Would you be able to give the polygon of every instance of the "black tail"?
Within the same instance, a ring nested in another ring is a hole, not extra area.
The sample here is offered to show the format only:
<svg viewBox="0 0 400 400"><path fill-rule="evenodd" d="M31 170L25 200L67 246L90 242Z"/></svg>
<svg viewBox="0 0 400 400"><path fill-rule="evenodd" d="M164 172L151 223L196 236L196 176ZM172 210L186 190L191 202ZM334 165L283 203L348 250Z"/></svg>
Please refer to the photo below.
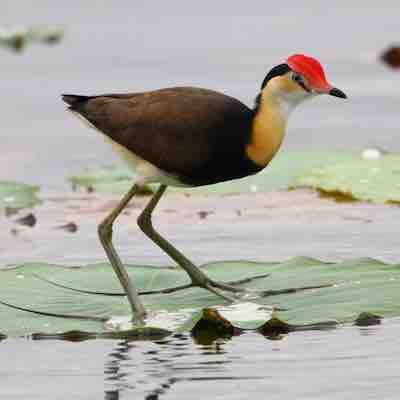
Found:
<svg viewBox="0 0 400 400"><path fill-rule="evenodd" d="M70 94L63 94L62 97L63 101L69 105L69 109L74 110L79 110L88 100L92 98L91 96L76 95Z"/></svg>

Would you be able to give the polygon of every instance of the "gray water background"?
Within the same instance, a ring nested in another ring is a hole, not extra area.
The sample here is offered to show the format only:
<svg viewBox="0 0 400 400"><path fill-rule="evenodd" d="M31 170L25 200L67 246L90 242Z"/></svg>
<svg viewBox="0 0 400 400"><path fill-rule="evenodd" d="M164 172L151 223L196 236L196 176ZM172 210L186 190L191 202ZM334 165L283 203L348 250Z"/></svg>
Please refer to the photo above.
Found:
<svg viewBox="0 0 400 400"><path fill-rule="evenodd" d="M53 48L33 46L20 56L1 49L1 84L0 179L15 180L39 184L45 189L59 189L65 187L65 177L87 166L112 163L114 157L102 140L67 114L59 96L63 91L88 94L115 91L140 91L175 85L195 85L221 90L251 104L267 71L293 53L304 52L318 57L325 66L328 78L350 96L347 102L332 98L320 98L306 104L293 115L283 150L358 150L369 145L378 145L393 151L399 149L399 75L380 64L377 57L381 50L399 38L399 3L395 1L368 2L364 1L238 2L204 0L200 2L90 1L8 1L2 0L0 24L52 24L66 26L65 41ZM130 343L97 340L86 343L40 342L10 339L0 343L0 399L11 399L178 399L398 399L399 323L390 320L382 326L368 329L347 328L325 333L292 334L279 341L270 341L251 334L209 346L196 345L188 336L168 339L165 343Z"/></svg>
<svg viewBox="0 0 400 400"><path fill-rule="evenodd" d="M112 3L103 1L12 1L2 0L0 25L34 24L41 25L56 25L66 28L64 41L53 48L33 45L20 56L1 49L1 84L0 179L15 180L40 184L45 189L62 187L65 183L65 177L86 167L112 163L116 160L104 140L66 113L59 94L66 92L89 94L148 90L174 85L192 85L220 90L251 105L268 70L283 61L291 54L301 52L315 56L325 65L328 79L349 95L348 101L323 96L302 106L293 114L282 151L338 150L357 151L368 145L378 145L390 150L398 150L398 131L399 75L383 66L378 59L379 52L398 39L399 29L398 16L400 7L397 1L370 2L360 1L336 1L330 4L321 1L281 2L264 1L246 2L212 1L192 2L170 1L166 2L120 1Z"/></svg>

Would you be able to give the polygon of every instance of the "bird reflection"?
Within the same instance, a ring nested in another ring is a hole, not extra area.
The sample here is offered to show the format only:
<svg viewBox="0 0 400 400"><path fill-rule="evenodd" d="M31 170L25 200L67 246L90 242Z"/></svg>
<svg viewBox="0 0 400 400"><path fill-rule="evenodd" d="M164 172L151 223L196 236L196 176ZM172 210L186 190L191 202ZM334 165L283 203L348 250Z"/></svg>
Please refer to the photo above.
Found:
<svg viewBox="0 0 400 400"><path fill-rule="evenodd" d="M105 395L104 399L107 400L119 400L119 390L112 390L110 391L105 391Z"/></svg>
<svg viewBox="0 0 400 400"><path fill-rule="evenodd" d="M226 341L219 339L205 345L196 345L189 335L177 334L162 340L153 342L142 342L137 345L132 342L125 341L117 343L115 348L108 356L104 370L106 386L104 400L119 400L120 395L124 392L133 392L138 391L146 393L145 400L157 400L160 394L164 394L176 383L189 380L205 379L205 372L218 377L226 373L225 365L231 362L226 355L224 348Z"/></svg>
<svg viewBox="0 0 400 400"><path fill-rule="evenodd" d="M114 390L105 390L105 400L119 400L119 389L129 387L127 380L128 373L122 371L121 362L130 360L130 358L128 354L130 349L133 345L128 342L124 341L118 343L114 351L109 354L109 359L105 366L105 379L106 383L111 383L113 387L118 387Z"/></svg>

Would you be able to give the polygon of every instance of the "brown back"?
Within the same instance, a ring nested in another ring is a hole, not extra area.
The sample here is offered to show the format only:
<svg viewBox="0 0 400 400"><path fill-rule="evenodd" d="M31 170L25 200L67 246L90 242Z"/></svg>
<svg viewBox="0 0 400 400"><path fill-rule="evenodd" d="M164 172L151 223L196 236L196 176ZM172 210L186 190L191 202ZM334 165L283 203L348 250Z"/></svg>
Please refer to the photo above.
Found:
<svg viewBox="0 0 400 400"><path fill-rule="evenodd" d="M187 87L177 87L142 93L124 94L112 94L89 97L76 97L76 102L65 100L70 104L72 109L78 112L100 130L116 142L167 172L195 179L207 174L206 169L213 168L215 177L229 174L229 169L236 169L239 155L243 158L244 147L249 139L249 133L253 112L241 102L233 98L211 90ZM235 178L238 172L232 171Z"/></svg>

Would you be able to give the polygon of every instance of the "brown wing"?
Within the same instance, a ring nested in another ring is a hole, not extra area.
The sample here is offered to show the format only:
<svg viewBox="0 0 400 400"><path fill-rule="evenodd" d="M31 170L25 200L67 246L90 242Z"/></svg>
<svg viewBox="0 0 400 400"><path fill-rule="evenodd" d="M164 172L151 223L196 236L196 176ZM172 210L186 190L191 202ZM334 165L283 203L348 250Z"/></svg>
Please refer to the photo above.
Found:
<svg viewBox="0 0 400 400"><path fill-rule="evenodd" d="M215 158L222 153L228 154L231 146L238 151L238 145L242 146L248 125L250 110L241 102L233 98L214 91L196 88L182 87L166 89L143 93L125 94L113 94L89 97L69 95L64 95L64 100L71 105L71 109L78 112L100 130L116 142L165 171L184 176L190 176L207 166L215 164Z"/></svg>

